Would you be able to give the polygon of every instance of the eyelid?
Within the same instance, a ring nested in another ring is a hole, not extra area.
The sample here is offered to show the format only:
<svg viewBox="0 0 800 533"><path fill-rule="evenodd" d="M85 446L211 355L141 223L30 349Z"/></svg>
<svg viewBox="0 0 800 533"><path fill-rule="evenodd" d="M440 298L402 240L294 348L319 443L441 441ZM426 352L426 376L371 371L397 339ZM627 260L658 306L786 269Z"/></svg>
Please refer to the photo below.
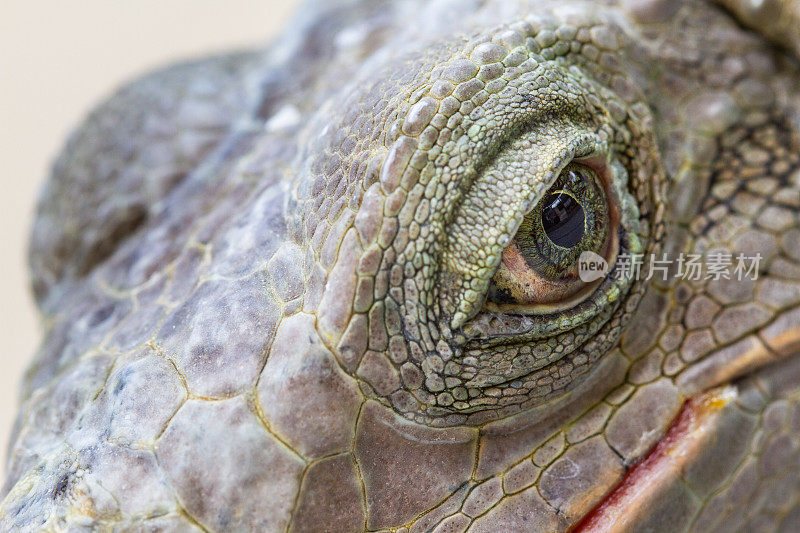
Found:
<svg viewBox="0 0 800 533"><path fill-rule="evenodd" d="M526 213L536 205L577 153L604 152L607 148L605 141L597 132L570 124L548 122L528 131L507 145L471 183L447 227L439 277L449 287L440 296L455 305L456 311L449 327L457 329L482 309L491 279L497 269L503 251L513 239ZM509 169L532 168L531 172L509 174Z"/></svg>

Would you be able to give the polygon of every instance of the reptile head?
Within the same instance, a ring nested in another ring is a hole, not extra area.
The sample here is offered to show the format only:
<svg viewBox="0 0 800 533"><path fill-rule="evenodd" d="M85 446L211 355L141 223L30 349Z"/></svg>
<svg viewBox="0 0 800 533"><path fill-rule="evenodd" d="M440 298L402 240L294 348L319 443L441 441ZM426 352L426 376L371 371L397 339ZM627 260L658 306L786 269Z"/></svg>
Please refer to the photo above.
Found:
<svg viewBox="0 0 800 533"><path fill-rule="evenodd" d="M798 513L800 378L800 118L795 29L771 25L765 11L728 1L731 12L703 1L558 2L493 0L322 4L303 14L274 50L207 60L166 70L126 87L90 117L58 161L41 203L31 253L35 291L49 324L44 343L29 372L0 515L8 527L56 526L290 530L507 531L637 528L790 527ZM745 31L730 13L774 41ZM787 2L784 17L798 16Z"/></svg>

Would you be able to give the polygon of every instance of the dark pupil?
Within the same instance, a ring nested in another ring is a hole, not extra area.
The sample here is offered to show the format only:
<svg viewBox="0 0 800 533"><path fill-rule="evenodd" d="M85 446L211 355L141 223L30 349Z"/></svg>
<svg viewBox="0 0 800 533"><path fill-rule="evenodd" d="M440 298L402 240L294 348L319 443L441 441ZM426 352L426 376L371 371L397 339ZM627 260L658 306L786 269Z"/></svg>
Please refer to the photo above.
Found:
<svg viewBox="0 0 800 533"><path fill-rule="evenodd" d="M565 248L571 248L579 242L584 234L584 227L585 215L581 206L572 196L562 193L558 193L549 197L541 215L543 227L548 237L555 245Z"/></svg>

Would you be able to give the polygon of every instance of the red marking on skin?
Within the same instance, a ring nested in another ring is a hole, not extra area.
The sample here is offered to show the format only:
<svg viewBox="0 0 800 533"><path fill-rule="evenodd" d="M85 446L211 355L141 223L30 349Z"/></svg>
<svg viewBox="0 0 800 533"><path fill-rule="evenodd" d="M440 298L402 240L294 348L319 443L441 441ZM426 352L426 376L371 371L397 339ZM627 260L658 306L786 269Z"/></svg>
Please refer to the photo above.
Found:
<svg viewBox="0 0 800 533"><path fill-rule="evenodd" d="M579 522L571 528L572 533L627 531L631 521L635 521L637 512L646 507L646 502L655 495L660 484L679 474L693 455L693 451L704 442L705 438L713 425L713 417L729 400L724 397L725 389L718 389L714 391L699 394L687 400L665 435L644 458L630 469L619 483Z"/></svg>

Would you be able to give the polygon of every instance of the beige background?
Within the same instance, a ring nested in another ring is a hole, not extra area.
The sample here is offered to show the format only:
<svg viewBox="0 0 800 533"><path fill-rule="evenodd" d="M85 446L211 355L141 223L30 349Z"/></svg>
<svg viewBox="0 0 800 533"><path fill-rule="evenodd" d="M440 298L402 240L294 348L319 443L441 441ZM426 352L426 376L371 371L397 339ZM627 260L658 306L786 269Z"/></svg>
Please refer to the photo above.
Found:
<svg viewBox="0 0 800 533"><path fill-rule="evenodd" d="M0 417L0 475L5 471L5 453L17 405L17 392L19 379L39 340L39 324L29 290L25 254L35 199L51 161L69 131L91 107L123 82L147 70L171 61L265 42L284 25L298 0L138 0L131 2L116 0L82 0L75 2L60 0L1 0L0 7L0 190L3 199L0 214Z"/></svg>

